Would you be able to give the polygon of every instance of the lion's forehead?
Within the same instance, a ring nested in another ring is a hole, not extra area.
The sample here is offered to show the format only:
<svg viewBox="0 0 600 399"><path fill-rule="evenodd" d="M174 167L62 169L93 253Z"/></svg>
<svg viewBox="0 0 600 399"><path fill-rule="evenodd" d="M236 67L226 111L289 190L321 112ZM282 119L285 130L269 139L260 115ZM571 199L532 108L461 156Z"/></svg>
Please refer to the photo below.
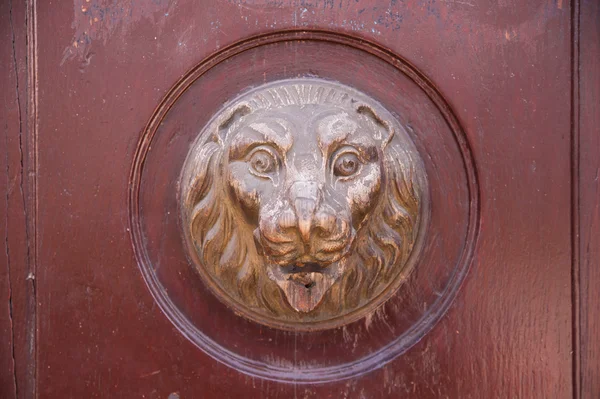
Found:
<svg viewBox="0 0 600 399"><path fill-rule="evenodd" d="M296 105L264 110L258 110L243 121L232 142L238 142L244 140L245 136L249 138L256 138L257 134L287 150L299 144L304 149L317 146L325 149L333 144L346 141L364 145L369 145L375 142L374 136L370 128L353 109L332 106L325 109L321 107ZM317 148L309 148L313 151Z"/></svg>

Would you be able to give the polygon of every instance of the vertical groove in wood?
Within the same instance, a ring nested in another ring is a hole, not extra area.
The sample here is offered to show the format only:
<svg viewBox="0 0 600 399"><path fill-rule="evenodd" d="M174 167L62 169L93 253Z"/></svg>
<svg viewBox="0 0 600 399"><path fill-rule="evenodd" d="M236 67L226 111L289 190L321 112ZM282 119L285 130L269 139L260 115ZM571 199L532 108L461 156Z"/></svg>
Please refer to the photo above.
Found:
<svg viewBox="0 0 600 399"><path fill-rule="evenodd" d="M27 197L26 210L27 218L25 227L27 239L27 275L26 279L28 296L26 305L28 317L26 323L27 349L27 357L29 361L27 367L27 386L26 397L37 397L36 381L37 367L37 353L36 349L37 339L37 302L36 295L37 235L36 229L37 225L37 178L38 174L37 143L38 126L37 107L38 103L37 36L36 0L28 0L26 21L27 27L27 120L27 148L25 165L27 172Z"/></svg>
<svg viewBox="0 0 600 399"><path fill-rule="evenodd" d="M577 361L580 398L585 399L600 398L600 297L599 293L600 281L600 240L598 239L600 231L600 3L596 0L581 0L579 18L578 62L579 102L578 106L579 148L577 161L578 175L578 211L577 242L579 274L578 285L578 305L579 317L577 324L579 335L579 341Z"/></svg>

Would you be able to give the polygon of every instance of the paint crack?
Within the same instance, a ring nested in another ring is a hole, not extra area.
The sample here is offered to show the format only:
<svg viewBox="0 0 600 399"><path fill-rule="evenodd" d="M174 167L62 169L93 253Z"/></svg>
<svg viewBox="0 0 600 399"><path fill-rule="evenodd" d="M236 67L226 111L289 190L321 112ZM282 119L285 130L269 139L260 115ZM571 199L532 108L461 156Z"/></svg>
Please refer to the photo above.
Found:
<svg viewBox="0 0 600 399"><path fill-rule="evenodd" d="M10 191L8 187L10 183L10 165L8 157L8 133L5 129L6 153L7 189L6 196L6 222L5 247L7 262L8 292L9 296L8 300L11 335L11 352L13 368L13 376L14 392L15 398L18 398L18 384L16 371L15 340L15 329L13 317L13 302L10 249L9 246L9 209ZM17 112L19 127L19 141L20 163L21 172L20 175L20 188L22 198L24 202L23 187L23 166L24 168L22 141L23 128L22 124L21 101L19 94L19 82L17 65L15 32L13 20L13 9L12 0L9 0L9 18L11 33L13 66L15 75L15 88L17 104Z"/></svg>

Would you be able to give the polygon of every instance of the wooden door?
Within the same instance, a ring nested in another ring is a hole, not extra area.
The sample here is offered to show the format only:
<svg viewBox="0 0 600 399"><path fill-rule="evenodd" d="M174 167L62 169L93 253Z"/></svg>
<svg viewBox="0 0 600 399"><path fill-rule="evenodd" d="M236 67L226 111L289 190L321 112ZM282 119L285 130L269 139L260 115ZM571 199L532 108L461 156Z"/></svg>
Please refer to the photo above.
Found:
<svg viewBox="0 0 600 399"><path fill-rule="evenodd" d="M72 3L33 0L1 3L3 108L2 171L2 264L0 268L0 379L1 397L285 398L289 397L368 398L592 398L600 396L599 227L600 9L596 1L395 1L321 0L140 1L76 0Z"/></svg>

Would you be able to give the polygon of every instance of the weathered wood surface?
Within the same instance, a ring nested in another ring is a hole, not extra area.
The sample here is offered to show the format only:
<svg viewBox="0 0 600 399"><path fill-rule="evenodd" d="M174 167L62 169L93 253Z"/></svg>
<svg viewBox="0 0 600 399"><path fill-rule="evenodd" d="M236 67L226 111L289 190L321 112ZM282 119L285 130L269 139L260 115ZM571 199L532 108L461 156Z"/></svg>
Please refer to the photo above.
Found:
<svg viewBox="0 0 600 399"><path fill-rule="evenodd" d="M576 283L579 293L578 303L575 309L580 313L574 330L579 332L579 348L577 361L579 368L575 371L582 398L594 398L600 396L600 2L587 0L582 2L579 22L578 49L579 82L577 87L578 107L576 125L579 141L575 155L577 159L576 170L578 181L578 189L575 193L577 222L575 232L578 236L575 242L578 247L578 260L579 274Z"/></svg>
<svg viewBox="0 0 600 399"><path fill-rule="evenodd" d="M34 219L33 212L32 174L33 170L30 122L32 108L29 81L28 46L29 34L27 30L28 8L25 2L6 1L0 4L0 82L2 101L0 108L0 120L3 126L0 141L0 240L2 248L0 257L0 398L33 397L35 386L34 376L35 372L35 294L31 227Z"/></svg>
<svg viewBox="0 0 600 399"><path fill-rule="evenodd" d="M598 4L593 1L483 1L233 1L127 1L76 0L71 4L51 2L3 3L1 7L1 56L3 93L0 188L3 194L1 225L4 249L0 258L0 391L3 396L38 397L169 397L301 397L538 398L595 397L599 396L600 342L598 223L598 84ZM320 29L344 33L378 43L406 59L430 79L455 112L466 133L478 169L481 209L480 232L473 265L452 308L441 322L412 349L383 368L356 379L314 386L283 384L248 377L218 363L187 341L157 308L139 272L130 242L127 203L130 172L137 141L151 115L173 84L207 56L241 39L282 29Z"/></svg>

